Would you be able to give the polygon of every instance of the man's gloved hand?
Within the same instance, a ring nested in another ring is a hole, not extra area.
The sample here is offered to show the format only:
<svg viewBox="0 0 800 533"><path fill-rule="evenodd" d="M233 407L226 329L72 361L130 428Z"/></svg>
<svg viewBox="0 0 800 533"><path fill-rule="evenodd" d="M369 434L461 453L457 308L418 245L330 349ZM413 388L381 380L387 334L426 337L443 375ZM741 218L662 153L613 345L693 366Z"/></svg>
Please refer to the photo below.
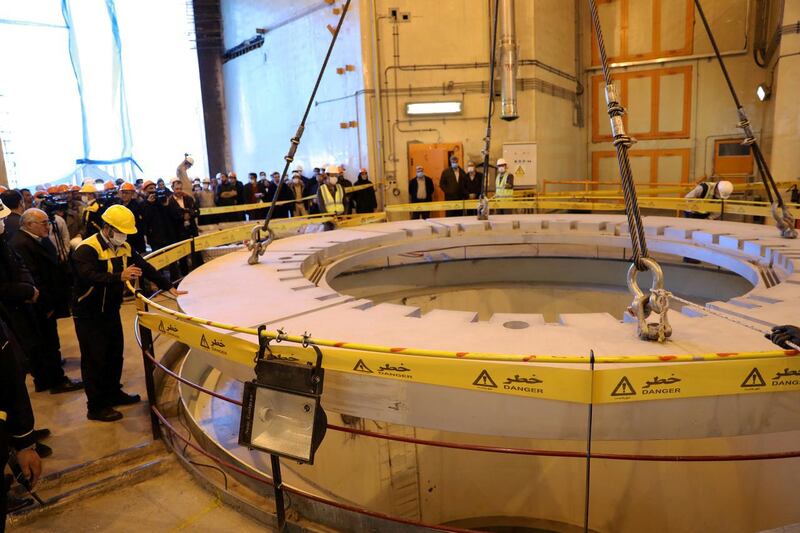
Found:
<svg viewBox="0 0 800 533"><path fill-rule="evenodd" d="M800 327L789 325L784 325L780 326L775 326L770 334L765 334L765 337L769 339L777 345L785 349L794 349L786 343L790 342L796 345L800 345Z"/></svg>

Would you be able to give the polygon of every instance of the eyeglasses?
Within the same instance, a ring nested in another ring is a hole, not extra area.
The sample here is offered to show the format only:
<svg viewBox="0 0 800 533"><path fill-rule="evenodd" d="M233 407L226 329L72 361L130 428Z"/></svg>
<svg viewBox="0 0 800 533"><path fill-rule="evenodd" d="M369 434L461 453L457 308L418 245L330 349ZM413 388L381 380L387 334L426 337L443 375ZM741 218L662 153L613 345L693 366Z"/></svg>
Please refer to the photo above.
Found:
<svg viewBox="0 0 800 533"><path fill-rule="evenodd" d="M41 224L49 225L52 223L48 220L44 220L42 221L35 221L32 223Z"/></svg>

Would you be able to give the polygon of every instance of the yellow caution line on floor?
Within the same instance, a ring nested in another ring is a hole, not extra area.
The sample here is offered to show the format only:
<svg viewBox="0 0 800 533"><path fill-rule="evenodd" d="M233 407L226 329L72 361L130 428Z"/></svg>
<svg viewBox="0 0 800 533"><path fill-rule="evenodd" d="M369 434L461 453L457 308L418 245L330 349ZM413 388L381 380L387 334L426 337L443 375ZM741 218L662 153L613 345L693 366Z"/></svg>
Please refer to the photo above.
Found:
<svg viewBox="0 0 800 533"><path fill-rule="evenodd" d="M323 366L328 370L365 376L526 397L588 404L591 396L596 404L727 395L796 391L800 391L800 357L789 357L755 360L740 360L628 366L623 368L597 368L592 372L588 364L574 365L568 368L532 363L439 358L409 355L401 353L379 353L351 350L344 348L323 348ZM212 353L245 366L253 366L259 347L252 342L157 314L139 312L140 321L144 326L192 347ZM311 349L296 345L274 343L270 348L273 355L290 361L313 362L316 357Z"/></svg>

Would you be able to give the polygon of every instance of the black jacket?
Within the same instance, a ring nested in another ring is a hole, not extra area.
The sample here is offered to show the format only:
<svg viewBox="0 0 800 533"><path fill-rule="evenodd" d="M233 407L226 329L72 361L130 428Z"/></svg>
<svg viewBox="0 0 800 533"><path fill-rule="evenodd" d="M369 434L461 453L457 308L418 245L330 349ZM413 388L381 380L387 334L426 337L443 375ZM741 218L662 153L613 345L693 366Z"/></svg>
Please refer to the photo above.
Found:
<svg viewBox="0 0 800 533"><path fill-rule="evenodd" d="M65 317L69 315L70 282L59 261L56 249L48 238L38 240L24 230L20 230L15 234L10 243L12 247L23 260L31 275L34 283L40 293L37 302L33 305L40 315L47 316L54 312L57 317Z"/></svg>
<svg viewBox="0 0 800 533"><path fill-rule="evenodd" d="M168 206L169 216L172 222L176 238L176 242L182 240L198 235L197 218L199 215L199 211L196 207L194 199L191 195L183 194L184 207L181 207L173 193L168 202ZM188 226L186 223L186 215L189 215Z"/></svg>
<svg viewBox="0 0 800 533"><path fill-rule="evenodd" d="M469 199L470 195L474 195L474 199L479 198L482 189L483 177L483 173L476 171L474 179L470 179L469 174L465 172L461 177L460 185L462 190L463 198L465 199Z"/></svg>
<svg viewBox="0 0 800 533"><path fill-rule="evenodd" d="M153 202L147 201L143 202L143 216L145 224L147 241L150 246L154 251L175 242L177 237L175 233L175 229L171 219L168 206L157 199Z"/></svg>
<svg viewBox="0 0 800 533"><path fill-rule="evenodd" d="M443 171L440 178L439 186L443 192L445 200L459 200L463 199L462 190L460 183L465 173L464 169L458 167L460 177L456 178L454 168L448 168Z"/></svg>
<svg viewBox="0 0 800 533"><path fill-rule="evenodd" d="M421 200L417 199L418 186L416 177L410 178L409 183L409 199L410 203L427 202L431 202L433 197L434 187L433 180L429 177L425 175L426 189L426 196L425 200Z"/></svg>
<svg viewBox="0 0 800 533"><path fill-rule="evenodd" d="M134 198L127 204L122 204L130 210L134 216L137 233L128 236L127 240L135 250L141 254L146 253L146 243L145 239L147 231L147 227L145 217L145 207L143 202L135 198Z"/></svg>
<svg viewBox="0 0 800 533"><path fill-rule="evenodd" d="M4 223L5 227L4 234L5 238L9 243L14 234L20 229L21 214L13 212L6 217Z"/></svg>
<svg viewBox="0 0 800 533"><path fill-rule="evenodd" d="M290 207L289 203L284 205L276 205L273 215L274 218L285 218L289 216ZM271 203L277 191L277 184L270 180L267 185L265 200L267 203ZM278 197L278 201L295 200L287 183L284 183Z"/></svg>
<svg viewBox="0 0 800 533"><path fill-rule="evenodd" d="M43 341L34 307L31 301L35 292L35 284L32 276L24 261L11 247L5 240L0 239L0 305L0 320L3 320L13 333L13 344L17 343L28 360L41 349ZM26 362L20 359L20 364Z"/></svg>
<svg viewBox="0 0 800 533"><path fill-rule="evenodd" d="M25 382L25 376L20 364L18 355L14 353L14 344L11 340L11 334L6 324L0 320L0 439L4 444L8 437L11 447L20 450L28 447L35 443L33 438L34 418Z"/></svg>
<svg viewBox="0 0 800 533"><path fill-rule="evenodd" d="M83 242L73 253L72 258L75 288L73 298L73 316L92 316L105 313L118 313L122 302L124 287L120 274L123 269L123 257L115 257L109 260L100 259L97 250L87 242ZM171 286L168 280L164 277L137 252L129 248L128 266L134 265L142 269L144 277L155 284L162 290L168 290ZM98 234L97 242L104 253L110 253L109 247L104 238ZM110 260L112 267L110 273L107 265Z"/></svg>
<svg viewBox="0 0 800 533"><path fill-rule="evenodd" d="M351 202L355 202L356 213L373 213L377 207L375 188L374 187L354 192L351 196ZM368 179L363 179L359 176L354 186L370 185L371 181Z"/></svg>

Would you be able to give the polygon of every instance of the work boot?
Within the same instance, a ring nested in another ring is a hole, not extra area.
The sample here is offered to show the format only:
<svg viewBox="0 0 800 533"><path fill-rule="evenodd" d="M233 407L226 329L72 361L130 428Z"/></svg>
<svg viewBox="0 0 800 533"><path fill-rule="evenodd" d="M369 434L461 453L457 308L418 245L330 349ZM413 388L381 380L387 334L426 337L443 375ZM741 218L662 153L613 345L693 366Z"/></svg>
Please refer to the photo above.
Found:
<svg viewBox="0 0 800 533"><path fill-rule="evenodd" d="M31 498L19 498L14 496L9 493L7 497L7 513L10 514L29 506L31 506L35 501Z"/></svg>
<svg viewBox="0 0 800 533"><path fill-rule="evenodd" d="M113 407L127 405L131 405L137 403L141 401L140 395L136 394L128 394L121 390L111 399L111 404Z"/></svg>
<svg viewBox="0 0 800 533"><path fill-rule="evenodd" d="M110 407L105 407L100 409L90 410L87 413L87 419L96 421L107 422L111 422L119 420L123 418L123 414Z"/></svg>
<svg viewBox="0 0 800 533"><path fill-rule="evenodd" d="M50 394L58 394L80 390L84 388L83 382L78 380L72 380L69 378L65 377L63 381L57 385L50 388Z"/></svg>

